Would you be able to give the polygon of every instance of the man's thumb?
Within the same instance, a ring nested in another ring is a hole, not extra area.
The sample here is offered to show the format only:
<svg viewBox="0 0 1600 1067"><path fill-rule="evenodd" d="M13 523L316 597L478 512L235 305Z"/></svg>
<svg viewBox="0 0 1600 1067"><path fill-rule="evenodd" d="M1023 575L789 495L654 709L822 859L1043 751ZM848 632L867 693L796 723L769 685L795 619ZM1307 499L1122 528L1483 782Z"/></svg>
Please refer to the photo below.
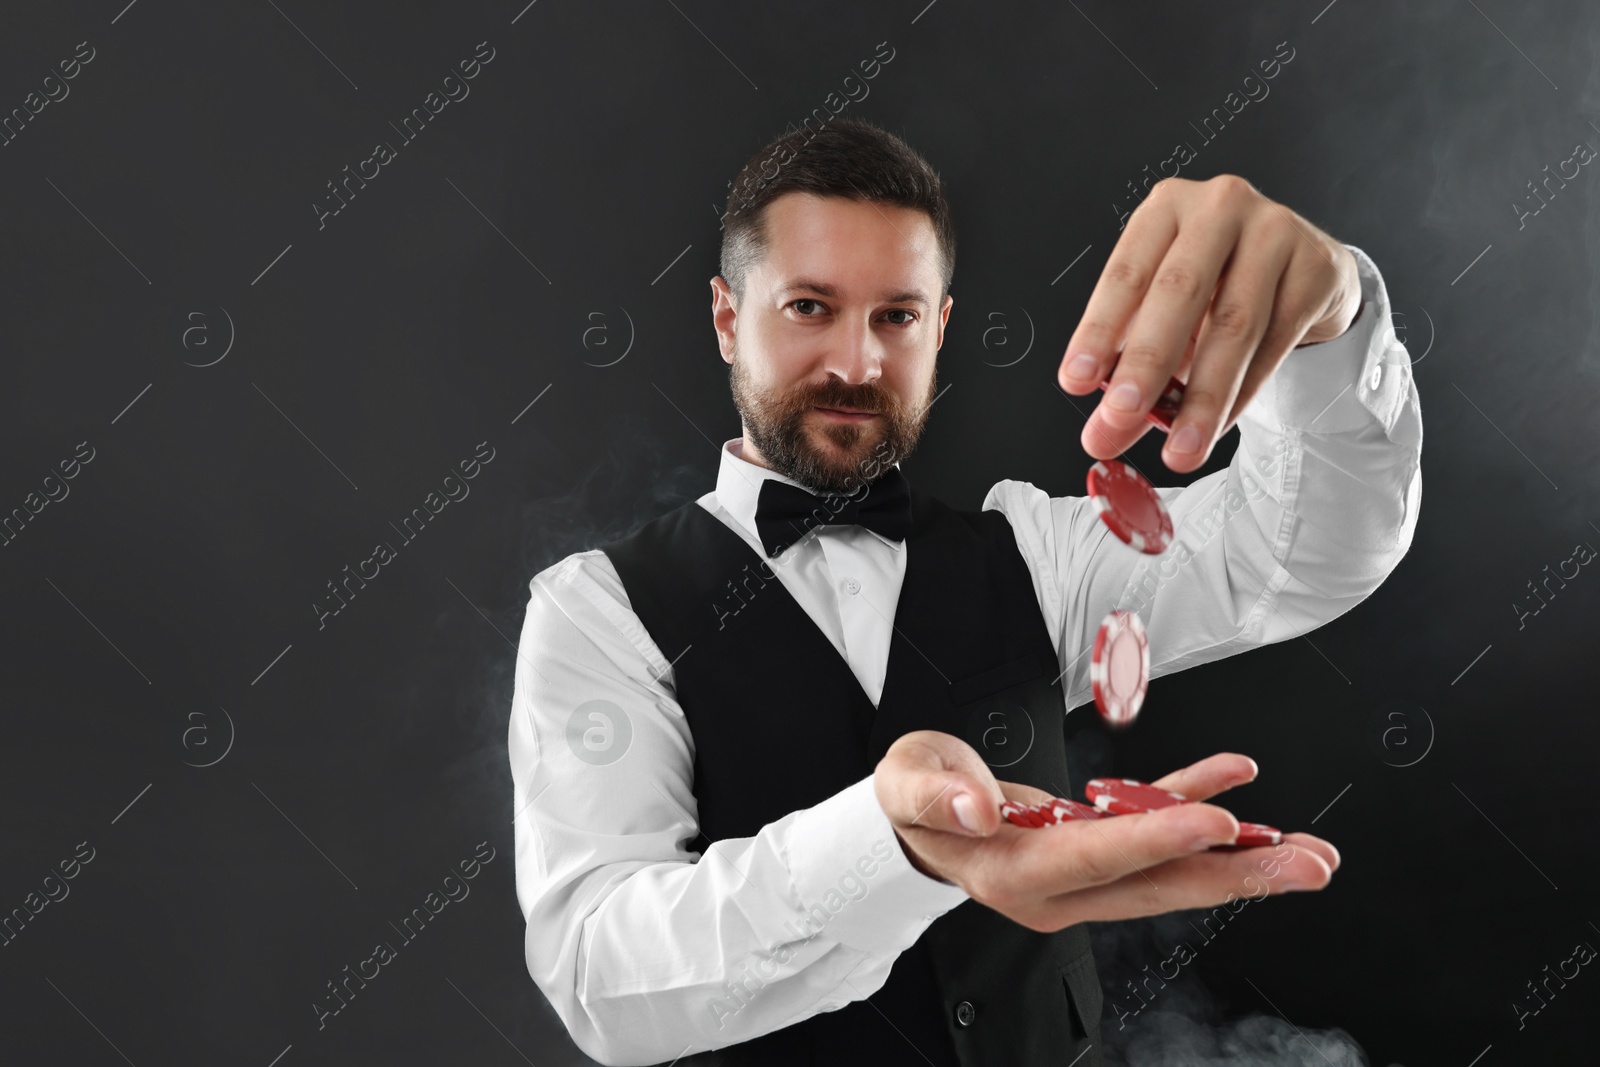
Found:
<svg viewBox="0 0 1600 1067"><path fill-rule="evenodd" d="M964 831L981 836L986 835L989 831L979 813L980 809L972 794L964 790L955 793L950 805L951 813L957 824Z"/></svg>
<svg viewBox="0 0 1600 1067"><path fill-rule="evenodd" d="M997 804L989 799L992 776L986 784L973 770L988 771L978 755L957 738L931 731L918 731L901 737L887 752L875 771L875 788L880 805L897 828L916 827L971 836L986 836L998 829L1000 818Z"/></svg>
<svg viewBox="0 0 1600 1067"><path fill-rule="evenodd" d="M971 777L961 772L942 770L914 772L902 789L892 789L889 798L879 798L891 820L899 829L913 827L972 836L988 836L998 827L999 813L983 801L984 791Z"/></svg>

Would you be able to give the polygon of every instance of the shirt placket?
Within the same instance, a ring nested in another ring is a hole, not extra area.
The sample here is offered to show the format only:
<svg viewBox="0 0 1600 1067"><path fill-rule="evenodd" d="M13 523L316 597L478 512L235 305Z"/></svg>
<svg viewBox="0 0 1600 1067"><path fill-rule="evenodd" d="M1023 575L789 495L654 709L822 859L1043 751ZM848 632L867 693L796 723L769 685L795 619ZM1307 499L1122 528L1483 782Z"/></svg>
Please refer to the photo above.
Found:
<svg viewBox="0 0 1600 1067"><path fill-rule="evenodd" d="M820 538L841 627L846 660L875 707L879 701L885 681L889 647L886 635L890 628L886 615L888 607L877 603L879 585L871 580L873 562L868 554L868 542L873 540L874 534L859 528L843 528L828 531Z"/></svg>

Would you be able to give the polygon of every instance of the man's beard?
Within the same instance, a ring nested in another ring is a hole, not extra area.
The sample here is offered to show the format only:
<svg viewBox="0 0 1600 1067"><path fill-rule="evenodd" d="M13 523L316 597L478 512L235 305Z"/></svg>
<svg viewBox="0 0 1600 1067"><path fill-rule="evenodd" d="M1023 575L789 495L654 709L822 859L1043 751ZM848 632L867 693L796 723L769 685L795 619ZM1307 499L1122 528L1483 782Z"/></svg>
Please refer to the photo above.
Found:
<svg viewBox="0 0 1600 1067"><path fill-rule="evenodd" d="M733 398L749 438L771 469L804 485L813 492L855 494L863 483L870 483L913 452L931 407L937 375L936 364L924 396L910 408L895 394L875 384L850 385L831 378L820 386L797 386L786 395L756 390L735 347L730 379ZM854 423L822 421L826 416L812 416L815 431L805 426L809 411L818 406L851 409L878 413L877 419ZM827 440L820 448L812 439L813 432Z"/></svg>

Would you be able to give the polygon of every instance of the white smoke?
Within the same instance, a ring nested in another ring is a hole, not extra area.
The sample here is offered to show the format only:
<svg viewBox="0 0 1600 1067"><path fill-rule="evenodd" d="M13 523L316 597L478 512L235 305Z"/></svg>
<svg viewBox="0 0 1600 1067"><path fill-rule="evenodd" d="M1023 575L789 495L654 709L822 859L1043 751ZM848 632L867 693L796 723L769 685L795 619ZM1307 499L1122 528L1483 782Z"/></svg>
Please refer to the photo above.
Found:
<svg viewBox="0 0 1600 1067"><path fill-rule="evenodd" d="M695 465L671 462L660 442L648 437L637 420L615 412L593 431L603 447L581 471L533 460L515 473L523 484L517 566L504 575L501 593L464 590L480 597L470 605L445 586L444 609L434 622L443 631L477 634L475 651L459 671L472 684L462 684L452 698L452 714L459 726L473 735L473 747L441 770L441 783L464 820L483 811L492 797L501 803L505 824L510 825L513 789L507 747L507 718L512 701L522 624L534 575L573 553L594 549L714 487L717 461L715 446L707 445Z"/></svg>
<svg viewBox="0 0 1600 1067"><path fill-rule="evenodd" d="M1090 931L1105 1002L1100 1025L1104 1062L1110 1067L1369 1067L1372 1063L1354 1037L1342 1028L1316 1029L1281 1019L1267 1002L1237 1018L1226 1018L1220 1000L1205 985L1202 974L1217 941L1249 937L1255 910L1272 906L1272 897L1243 904L1236 912L1222 909L1171 912L1133 921L1092 924ZM1266 976L1256 976L1269 987L1260 991L1265 999L1274 993Z"/></svg>
<svg viewBox="0 0 1600 1067"><path fill-rule="evenodd" d="M1106 1063L1120 1067L1313 1067L1370 1067L1366 1054L1347 1032L1337 1028L1325 1031L1298 1028L1276 1016L1254 1015L1216 1027L1179 1014L1151 1009L1142 1014L1119 1058L1108 1054Z"/></svg>

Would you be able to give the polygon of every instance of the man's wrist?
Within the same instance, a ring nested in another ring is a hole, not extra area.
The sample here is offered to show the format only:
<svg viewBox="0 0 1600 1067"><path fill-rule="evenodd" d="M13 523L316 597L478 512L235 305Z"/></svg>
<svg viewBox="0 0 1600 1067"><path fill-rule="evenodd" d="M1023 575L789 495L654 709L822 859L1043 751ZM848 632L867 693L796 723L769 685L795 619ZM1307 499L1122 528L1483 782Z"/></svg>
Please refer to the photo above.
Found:
<svg viewBox="0 0 1600 1067"><path fill-rule="evenodd" d="M894 833L902 852L911 866L920 873L927 877L947 885L952 885L956 884L940 876L925 865L921 859L917 856L895 828Z"/></svg>
<svg viewBox="0 0 1600 1067"><path fill-rule="evenodd" d="M1356 314L1341 332L1333 337L1317 341L1304 341L1296 345L1295 349L1310 347L1320 344L1324 344L1344 336L1359 323L1364 312L1365 300L1359 299L1357 305Z"/></svg>
<svg viewBox="0 0 1600 1067"><path fill-rule="evenodd" d="M874 776L868 776L817 804L784 816L785 857L792 881L793 900L803 914L820 902L829 915L825 937L863 952L896 954L919 938L929 921L970 899L965 889L919 870L902 841L897 852L898 834L876 797Z"/></svg>

